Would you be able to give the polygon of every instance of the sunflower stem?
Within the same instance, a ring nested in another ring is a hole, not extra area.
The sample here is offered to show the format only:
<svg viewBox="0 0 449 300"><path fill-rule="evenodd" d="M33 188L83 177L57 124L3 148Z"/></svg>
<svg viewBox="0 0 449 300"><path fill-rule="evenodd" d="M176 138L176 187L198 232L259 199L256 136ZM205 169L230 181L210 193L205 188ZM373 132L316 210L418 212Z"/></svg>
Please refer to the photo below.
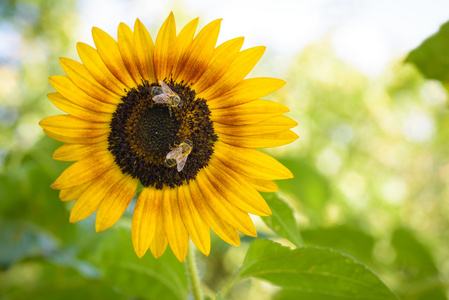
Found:
<svg viewBox="0 0 449 300"><path fill-rule="evenodd" d="M197 300L202 300L202 291L201 289L199 277L195 259L195 247L192 245L190 245L187 257L187 265L192 287L194 299Z"/></svg>

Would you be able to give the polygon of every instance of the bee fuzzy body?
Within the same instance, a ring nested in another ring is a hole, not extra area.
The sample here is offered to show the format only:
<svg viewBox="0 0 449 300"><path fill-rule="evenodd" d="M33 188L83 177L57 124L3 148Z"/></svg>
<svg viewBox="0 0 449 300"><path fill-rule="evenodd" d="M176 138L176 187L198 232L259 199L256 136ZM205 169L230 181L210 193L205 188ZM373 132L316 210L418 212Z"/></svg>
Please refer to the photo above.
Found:
<svg viewBox="0 0 449 300"><path fill-rule="evenodd" d="M184 167L187 160L188 156L191 152L193 147L193 143L190 140L186 139L180 144L175 148L168 153L164 162L164 165L168 167L173 167L177 164L177 172L181 172Z"/></svg>

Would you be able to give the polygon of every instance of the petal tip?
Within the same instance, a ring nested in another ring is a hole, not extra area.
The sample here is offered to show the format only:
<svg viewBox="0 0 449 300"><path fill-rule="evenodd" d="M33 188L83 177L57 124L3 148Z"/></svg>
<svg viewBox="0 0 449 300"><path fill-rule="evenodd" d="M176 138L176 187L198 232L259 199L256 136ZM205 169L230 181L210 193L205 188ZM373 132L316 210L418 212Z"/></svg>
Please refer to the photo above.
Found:
<svg viewBox="0 0 449 300"><path fill-rule="evenodd" d="M261 211L265 214L260 216L268 216L272 215L272 212L270 208L269 207L265 210L263 211Z"/></svg>
<svg viewBox="0 0 449 300"><path fill-rule="evenodd" d="M136 254L139 258L140 259L144 258L143 257L146 253L148 249L148 245L147 247L142 247L141 243L133 236L132 239L133 247Z"/></svg>
<svg viewBox="0 0 449 300"><path fill-rule="evenodd" d="M97 222L95 225L95 229L97 233L99 233L105 230L106 229L101 228L99 224L98 226Z"/></svg>
<svg viewBox="0 0 449 300"><path fill-rule="evenodd" d="M296 133L290 130L292 133L292 140L293 138L292 142L297 140L299 137L300 136Z"/></svg>
<svg viewBox="0 0 449 300"><path fill-rule="evenodd" d="M97 213L95 225L95 229L97 233L101 232L107 229L109 227L106 227L104 222L99 222L98 213Z"/></svg>
<svg viewBox="0 0 449 300"><path fill-rule="evenodd" d="M54 81L54 78L59 75L54 75L49 77L48 78L48 79L51 84L54 83L55 79Z"/></svg>
<svg viewBox="0 0 449 300"><path fill-rule="evenodd" d="M146 252L146 250L144 251L137 251L135 248L135 252L139 259L142 259Z"/></svg>
<svg viewBox="0 0 449 300"><path fill-rule="evenodd" d="M175 22L175 18L173 12L171 11L169 15L165 21L164 23L171 22L169 23L174 22Z"/></svg>
<svg viewBox="0 0 449 300"><path fill-rule="evenodd" d="M69 220L70 224L74 224L74 223L79 221L80 219L76 217L75 216L73 213L73 209L72 212L69 217Z"/></svg>
<svg viewBox="0 0 449 300"><path fill-rule="evenodd" d="M209 256L211 248L210 246L210 242L209 245L204 245L204 244L199 247L197 245L197 247L201 252L202 253L206 256Z"/></svg>
<svg viewBox="0 0 449 300"><path fill-rule="evenodd" d="M94 38L94 44L96 40L97 39L103 36L103 37L107 35L107 33L101 29L97 27L93 27L92 30L92 35Z"/></svg>
<svg viewBox="0 0 449 300"><path fill-rule="evenodd" d="M258 46L259 50L262 54L266 51L266 46Z"/></svg>
<svg viewBox="0 0 449 300"><path fill-rule="evenodd" d="M286 179L290 179L294 178L294 176L292 172L288 169L286 169L287 173L286 171L286 177L287 175Z"/></svg>
<svg viewBox="0 0 449 300"><path fill-rule="evenodd" d="M134 24L134 31L138 30L136 29L139 28L145 27L141 20L138 18L137 18Z"/></svg>

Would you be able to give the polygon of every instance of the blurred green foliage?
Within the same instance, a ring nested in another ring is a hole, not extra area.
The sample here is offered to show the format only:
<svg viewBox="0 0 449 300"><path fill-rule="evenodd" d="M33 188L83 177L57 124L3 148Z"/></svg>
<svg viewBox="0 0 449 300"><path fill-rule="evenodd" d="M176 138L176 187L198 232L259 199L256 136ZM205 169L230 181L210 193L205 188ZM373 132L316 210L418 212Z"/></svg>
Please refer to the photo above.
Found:
<svg viewBox="0 0 449 300"><path fill-rule="evenodd" d="M242 237L242 247L231 247L213 235L211 256L199 256L199 266L206 294L213 300L216 291L226 288L225 299L296 299L302 292L292 289L288 279L250 274L247 262L257 256L261 250L284 253L281 258L260 262L274 267L283 257L305 252L311 265L327 255L347 260L341 267L326 270L334 274L351 266L362 269L375 291L387 298L392 295L386 286L405 300L447 299L449 244L447 237L449 226L448 194L449 162L447 150L449 120L446 91L439 82L426 80L414 67L397 62L377 78L369 78L335 58L328 41L324 40L309 47L296 56L284 78L289 84L270 98L288 105L291 109L290 116L298 122L299 141L291 145L268 150L292 171L296 178L278 182L281 191L275 195L264 195L273 209L273 216L255 220L260 237L271 239L294 248L303 245L324 247L290 250L272 242ZM58 112L44 96L51 90L47 77L62 73L57 57L64 56L74 58L75 41L71 39L71 31L77 24L77 1L28 0L0 2L0 30L11 38L12 52L1 53L0 62L0 248L0 299L185 299L190 291L184 265L177 261L169 250L161 259L155 260L149 253L139 260L133 251L129 232L132 205L119 222L106 232L94 233L94 216L71 226L68 221L72 203L59 202L57 192L48 187L69 164L53 161L50 156L59 144L44 136L37 123L40 119ZM447 25L408 57L427 77L446 80L442 62L449 53L440 47ZM265 59L253 75L267 76L273 67ZM304 299L331 299L326 295L302 291ZM347 299L348 295L335 293L335 299ZM274 288L264 280L287 289ZM337 284L334 291L346 288ZM244 274L261 280L249 279Z"/></svg>
<svg viewBox="0 0 449 300"><path fill-rule="evenodd" d="M406 62L415 64L425 77L432 79L440 80L441 82L445 83L449 82L449 54L447 50L447 46L449 39L449 22L444 24L440 27L439 31L427 39L418 47L409 53L408 57L406 58Z"/></svg>

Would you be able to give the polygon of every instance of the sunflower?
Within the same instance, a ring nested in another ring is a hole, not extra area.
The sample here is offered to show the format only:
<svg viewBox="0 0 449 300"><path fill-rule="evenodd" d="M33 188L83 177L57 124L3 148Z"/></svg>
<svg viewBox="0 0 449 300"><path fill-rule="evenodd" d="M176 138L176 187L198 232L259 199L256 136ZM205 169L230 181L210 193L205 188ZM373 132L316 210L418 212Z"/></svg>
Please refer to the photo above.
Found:
<svg viewBox="0 0 449 300"><path fill-rule="evenodd" d="M50 101L67 114L48 117L39 123L48 136L63 143L53 154L53 159L73 162L50 187L60 190L60 200L65 201L76 200L70 215L70 223L82 220L96 212L95 230L99 232L111 227L122 215L140 188L132 218L132 241L136 254L141 258L149 248L156 258L162 256L168 244L179 261L185 260L190 238L200 251L207 255L210 251L210 228L222 239L232 245L240 245L239 232L256 237L256 231L249 214L264 216L272 214L270 209L258 191L272 192L278 189L273 180L291 178L291 172L272 157L255 149L283 145L296 140L298 135L289 130L298 124L283 114L290 110L282 104L260 99L283 86L286 82L273 78L256 78L244 79L263 55L265 47L257 47L241 50L244 38L238 37L216 46L221 20L216 20L208 24L195 36L198 18L191 21L177 34L172 12L162 26L154 43L145 26L137 18L133 31L124 23L119 24L117 41L99 28L93 28L92 33L96 49L84 43L77 43L77 50L82 63L66 58L60 58L60 62L67 76L52 76L49 80L57 92L47 94Z"/></svg>

